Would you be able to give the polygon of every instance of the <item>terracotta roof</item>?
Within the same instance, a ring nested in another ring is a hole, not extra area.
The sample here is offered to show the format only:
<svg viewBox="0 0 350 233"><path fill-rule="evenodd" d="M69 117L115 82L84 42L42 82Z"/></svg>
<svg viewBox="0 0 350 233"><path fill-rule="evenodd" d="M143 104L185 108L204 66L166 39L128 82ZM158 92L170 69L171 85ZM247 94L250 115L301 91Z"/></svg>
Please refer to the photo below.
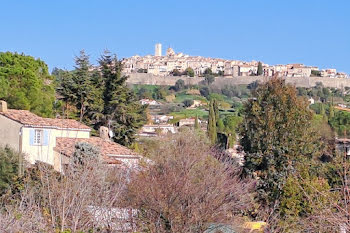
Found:
<svg viewBox="0 0 350 233"><path fill-rule="evenodd" d="M18 110L10 109L5 112L0 112L0 115L2 115L6 117L22 124L26 126L43 127L50 127L62 129L77 129L92 130L87 126L75 120L69 119L61 119L43 118L36 115L26 110Z"/></svg>
<svg viewBox="0 0 350 233"><path fill-rule="evenodd" d="M107 163L112 164L117 164L122 163L118 159L113 157L114 156L129 158L139 157L139 155L133 151L121 145L111 141L106 141L99 137L81 138L64 138L66 137L61 138L57 137L56 140L56 146L54 150L69 157L73 155L75 148L76 143L81 142L85 142L90 144L98 148L103 158Z"/></svg>

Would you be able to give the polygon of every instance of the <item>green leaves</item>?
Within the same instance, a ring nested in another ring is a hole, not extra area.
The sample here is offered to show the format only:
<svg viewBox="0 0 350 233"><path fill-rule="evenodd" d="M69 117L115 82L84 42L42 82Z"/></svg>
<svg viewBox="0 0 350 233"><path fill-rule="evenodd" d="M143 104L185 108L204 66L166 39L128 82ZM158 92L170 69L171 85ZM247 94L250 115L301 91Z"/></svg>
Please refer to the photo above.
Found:
<svg viewBox="0 0 350 233"><path fill-rule="evenodd" d="M22 54L8 52L4 53L0 53L0 98L8 102L9 108L22 109L26 109L44 117L49 117L53 115L52 109L55 95L54 94L53 84L51 84L52 77L49 74L47 65L43 62L30 56L26 56Z"/></svg>
<svg viewBox="0 0 350 233"><path fill-rule="evenodd" d="M259 86L253 94L253 98L248 101L245 106L245 116L240 131L242 137L241 143L246 153L245 171L249 174L254 174L260 177L259 184L259 193L264 194L260 196L263 203L270 205L276 201L281 193L286 178L293 169L293 164L303 157L311 158L319 154L319 136L313 130L312 125L313 113L308 108L308 104L304 98L297 97L296 90L293 86L286 85L282 79L275 78Z"/></svg>

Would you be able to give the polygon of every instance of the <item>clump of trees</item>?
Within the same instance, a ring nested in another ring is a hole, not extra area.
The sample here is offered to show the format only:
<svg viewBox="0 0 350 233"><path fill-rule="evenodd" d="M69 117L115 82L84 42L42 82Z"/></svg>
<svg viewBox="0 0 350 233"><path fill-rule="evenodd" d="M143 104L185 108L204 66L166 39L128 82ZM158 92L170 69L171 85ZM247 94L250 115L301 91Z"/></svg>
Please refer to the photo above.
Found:
<svg viewBox="0 0 350 233"><path fill-rule="evenodd" d="M75 68L72 72L64 71L55 71L59 74L56 79L57 83L56 91L61 97L63 104L63 110L62 115L68 117L73 116L83 122L97 130L100 126L105 126L113 130L114 134L113 140L124 145L129 145L134 141L136 132L145 122L146 106L139 105L133 91L128 88L125 82L128 77L121 74L122 68L121 61L117 59L116 55L112 55L107 51L102 55L99 61L100 70L94 69L90 63L88 55L82 50L79 55L75 60L76 64Z"/></svg>
<svg viewBox="0 0 350 233"><path fill-rule="evenodd" d="M244 167L245 174L257 178L257 200L261 208L266 210L266 216L270 216L270 228L276 231L284 231L288 230L297 231L307 228L306 219L315 215L328 204L330 200L319 198L319 193L330 193L330 187L325 170L319 169L328 165L322 163L320 159L324 149L324 143L321 139L319 132L313 126L313 113L308 107L307 99L298 96L295 87L288 85L281 79L274 78L260 86L253 92L253 98L246 103L244 110L244 116L240 131L241 137L241 143L246 153ZM335 198L332 203L336 203ZM275 222L271 220L275 218Z"/></svg>
<svg viewBox="0 0 350 233"><path fill-rule="evenodd" d="M29 110L43 117L53 117L53 105L55 98L55 93L53 83L53 77L49 74L47 65L41 60L22 54L7 52L0 52L0 99L7 101L9 108Z"/></svg>

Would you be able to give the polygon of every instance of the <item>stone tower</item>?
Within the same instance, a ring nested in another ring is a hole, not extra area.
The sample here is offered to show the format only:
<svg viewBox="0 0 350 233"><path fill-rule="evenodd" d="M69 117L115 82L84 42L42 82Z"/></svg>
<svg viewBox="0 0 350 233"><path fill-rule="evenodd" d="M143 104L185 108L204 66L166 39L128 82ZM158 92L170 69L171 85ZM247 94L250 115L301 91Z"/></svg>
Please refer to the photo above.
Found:
<svg viewBox="0 0 350 233"><path fill-rule="evenodd" d="M162 56L162 45L159 43L158 42L155 46L155 56Z"/></svg>

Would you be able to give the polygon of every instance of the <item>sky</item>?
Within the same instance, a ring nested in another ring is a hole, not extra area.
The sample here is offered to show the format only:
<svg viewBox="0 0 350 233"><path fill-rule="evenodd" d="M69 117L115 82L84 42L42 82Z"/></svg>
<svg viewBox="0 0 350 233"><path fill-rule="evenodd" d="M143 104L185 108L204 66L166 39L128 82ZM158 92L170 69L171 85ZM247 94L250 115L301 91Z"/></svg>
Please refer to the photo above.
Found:
<svg viewBox="0 0 350 233"><path fill-rule="evenodd" d="M162 42L164 54L167 47L171 46L177 52L182 52L186 54L245 61L258 60L271 65L276 64L301 63L326 68L335 68L340 71L350 73L350 0L286 0L282 1L266 0L128 0L121 1L117 0L29 0L0 0L0 51L11 51L33 56L46 62L51 70L55 67L70 69L74 66L74 58L83 48L90 56L93 64L105 49L117 54L119 58L141 55L154 54L154 45Z"/></svg>

